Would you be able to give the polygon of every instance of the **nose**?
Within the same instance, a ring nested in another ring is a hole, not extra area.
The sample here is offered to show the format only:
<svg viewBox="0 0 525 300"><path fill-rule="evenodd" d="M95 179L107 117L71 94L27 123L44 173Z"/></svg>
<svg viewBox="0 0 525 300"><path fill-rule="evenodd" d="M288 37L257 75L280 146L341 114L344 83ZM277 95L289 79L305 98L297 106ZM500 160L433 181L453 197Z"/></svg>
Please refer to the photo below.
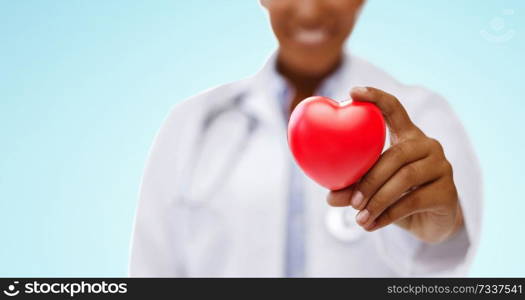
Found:
<svg viewBox="0 0 525 300"><path fill-rule="evenodd" d="M323 6L322 2L325 0L296 0L297 5L295 11L296 19L300 25L309 28L316 27L320 23L322 15Z"/></svg>

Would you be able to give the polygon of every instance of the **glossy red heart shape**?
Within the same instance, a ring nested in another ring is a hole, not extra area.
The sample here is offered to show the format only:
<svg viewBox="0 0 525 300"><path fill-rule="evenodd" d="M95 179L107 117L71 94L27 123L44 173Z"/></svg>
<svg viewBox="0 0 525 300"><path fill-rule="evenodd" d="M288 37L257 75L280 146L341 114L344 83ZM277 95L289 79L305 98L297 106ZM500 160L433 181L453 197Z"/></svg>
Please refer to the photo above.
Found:
<svg viewBox="0 0 525 300"><path fill-rule="evenodd" d="M321 185L331 190L337 190L347 187L356 182L369 170L378 159L384 146L386 133L386 125L380 110L374 104L366 102L349 101L344 103L340 103L325 97L316 96L305 99L298 104L291 115L288 127L288 144L297 163L308 176Z"/></svg>

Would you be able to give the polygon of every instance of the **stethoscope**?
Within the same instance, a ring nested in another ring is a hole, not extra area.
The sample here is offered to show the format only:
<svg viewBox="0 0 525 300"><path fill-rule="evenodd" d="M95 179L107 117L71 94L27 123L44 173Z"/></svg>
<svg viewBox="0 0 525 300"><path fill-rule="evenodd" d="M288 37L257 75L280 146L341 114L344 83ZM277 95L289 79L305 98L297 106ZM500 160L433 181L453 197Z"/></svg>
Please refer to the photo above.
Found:
<svg viewBox="0 0 525 300"><path fill-rule="evenodd" d="M201 123L193 149L192 154L185 164L185 168L182 173L182 186L187 187L178 198L179 203L189 208L199 208L205 205L209 200L213 198L213 194L220 188L222 182L228 179L231 174L230 170L234 169L239 160L240 155L244 152L245 147L249 144L249 140L259 125L259 121L256 116L247 111L242 107L246 97L244 93L239 93L224 105L212 108L205 116ZM213 126L222 117L227 115L227 113L238 113L245 119L246 123L244 127L244 131L230 147L229 153L223 157L226 157L217 168L218 170L213 179L208 181L205 186L200 185L196 185L196 172L202 168L208 169L215 166L207 166L204 159L205 154L204 152L206 142L211 136L211 130Z"/></svg>
<svg viewBox="0 0 525 300"><path fill-rule="evenodd" d="M222 182L228 179L231 174L230 170L234 169L247 145L248 145L251 137L260 125L260 122L256 116L244 109L243 104L246 98L246 93L238 93L228 102L221 106L215 107L209 110L201 122L196 139L194 143L193 151L186 163L181 180L182 186L187 187L181 193L178 199L179 203L191 209L201 208L206 205L209 200L213 198L213 194L220 188ZM213 179L208 182L204 188L202 185L196 185L196 170L203 167L209 167L201 165L206 163L204 159L204 150L207 139L211 138L211 130L214 124L229 113L238 113L245 121L243 133L239 135L229 151L218 170ZM357 240L363 235L363 230L354 222L355 212L352 208L328 208L325 217L325 227L328 233L340 242L352 242Z"/></svg>

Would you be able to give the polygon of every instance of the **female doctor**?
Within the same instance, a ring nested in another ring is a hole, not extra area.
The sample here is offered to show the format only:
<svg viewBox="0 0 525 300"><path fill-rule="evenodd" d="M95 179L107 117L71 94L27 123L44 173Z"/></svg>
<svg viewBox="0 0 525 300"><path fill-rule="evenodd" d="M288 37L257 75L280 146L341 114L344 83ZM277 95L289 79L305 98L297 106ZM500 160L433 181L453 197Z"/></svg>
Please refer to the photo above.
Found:
<svg viewBox="0 0 525 300"><path fill-rule="evenodd" d="M357 57L344 53L344 43L352 31L364 0L261 0L267 10L280 47L255 76L206 91L175 106L156 137L143 177L131 250L130 275L143 277L262 276L312 276L388 277L395 276L466 276L479 241L482 200L480 169L464 128L445 100L438 95L423 88L404 85L373 65ZM303 99L312 95L322 95L335 99L373 102L381 109L388 126L388 140L381 158L357 184L339 191L328 191L303 175L295 163L287 146L286 126L290 112Z"/></svg>

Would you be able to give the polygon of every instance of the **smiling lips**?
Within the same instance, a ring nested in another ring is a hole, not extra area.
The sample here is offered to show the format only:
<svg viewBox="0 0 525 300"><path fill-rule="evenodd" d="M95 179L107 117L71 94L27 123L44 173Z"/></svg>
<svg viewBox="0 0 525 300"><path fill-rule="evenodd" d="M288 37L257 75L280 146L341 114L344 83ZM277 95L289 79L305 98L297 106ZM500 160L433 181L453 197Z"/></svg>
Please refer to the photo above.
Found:
<svg viewBox="0 0 525 300"><path fill-rule="evenodd" d="M318 45L323 43L327 41L329 37L329 33L327 29L323 28L318 28L314 29L299 29L295 31L293 36L294 40L300 43L312 46Z"/></svg>

